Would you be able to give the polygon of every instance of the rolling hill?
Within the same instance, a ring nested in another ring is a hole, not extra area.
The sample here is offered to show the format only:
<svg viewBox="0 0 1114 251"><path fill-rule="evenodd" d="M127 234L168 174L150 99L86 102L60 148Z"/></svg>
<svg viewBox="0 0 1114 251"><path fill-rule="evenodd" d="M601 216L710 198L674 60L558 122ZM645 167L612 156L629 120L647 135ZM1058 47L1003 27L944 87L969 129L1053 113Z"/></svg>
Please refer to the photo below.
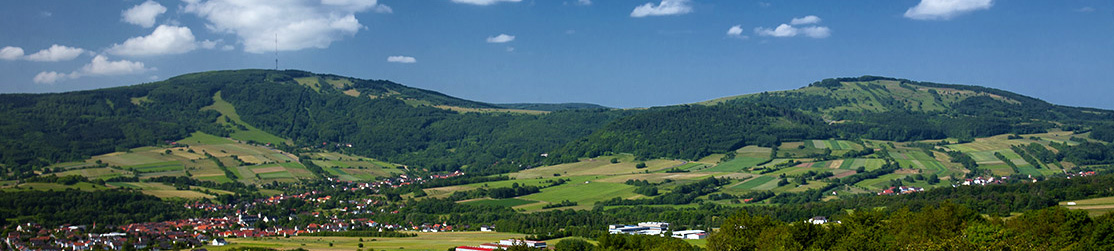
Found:
<svg viewBox="0 0 1114 251"><path fill-rule="evenodd" d="M165 144L199 132L240 140L250 144L269 144L281 150L321 149L438 171L462 169L481 174L505 173L538 166L574 162L581 157L630 153L637 159L666 158L697 160L711 155L731 152L748 145L775 147L785 142L821 139L864 139L894 141L943 140L963 141L1003 134L1035 134L1052 130L1108 132L1114 111L1060 106L1010 92L977 86L949 85L870 76L823 80L799 89L728 97L695 104L637 109L609 109L587 104L491 104L467 100L382 80L366 80L300 71L238 70L188 74L153 83L86 91L50 94L0 94L0 160L5 178L26 177L46 166L144 146Z"/></svg>

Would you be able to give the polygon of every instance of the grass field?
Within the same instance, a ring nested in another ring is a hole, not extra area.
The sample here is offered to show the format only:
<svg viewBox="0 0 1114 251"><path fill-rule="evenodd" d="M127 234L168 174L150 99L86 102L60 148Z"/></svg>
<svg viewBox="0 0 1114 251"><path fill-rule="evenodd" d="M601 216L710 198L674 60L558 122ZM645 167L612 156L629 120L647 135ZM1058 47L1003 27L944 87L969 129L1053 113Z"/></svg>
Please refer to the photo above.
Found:
<svg viewBox="0 0 1114 251"><path fill-rule="evenodd" d="M525 234L490 232L442 232L440 233L417 233L418 237L398 238L376 237L362 237L365 250L371 249L380 250L436 250L440 251L459 246L475 246L485 243L496 242L502 239L523 238ZM258 247L278 249L282 250L300 248L315 251L335 251L343 250L348 251L357 249L360 237L303 237L299 236L288 238L234 238L226 239L230 245L217 247L213 246L205 246L209 250L220 251L243 247Z"/></svg>
<svg viewBox="0 0 1114 251"><path fill-rule="evenodd" d="M125 187L129 188L140 189L142 193L162 198L173 198L171 197L192 199L197 198L214 198L214 196L191 190L178 190L171 186L160 183L138 182L113 182L108 184L110 185L118 187ZM191 189L205 189L215 191L212 189L202 188L198 187L191 187ZM224 193L230 193L226 191L214 190Z"/></svg>
<svg viewBox="0 0 1114 251"><path fill-rule="evenodd" d="M125 166L124 169L132 169L138 172L148 173L153 172L157 172L178 171L183 170L183 166L180 162L174 161L166 161L164 162L159 162L130 166Z"/></svg>
<svg viewBox="0 0 1114 251"><path fill-rule="evenodd" d="M648 167L640 169L635 168L636 164L632 155L623 154L614 156L603 156L595 158L583 159L579 162L534 168L525 170L510 174L511 177L522 180L526 179L545 178L554 177L553 174L558 174L562 176L614 175L624 174L641 173L647 171L654 172L680 165L684 162L676 160L664 160L660 159L656 160L645 161ZM611 158L617 158L621 163L610 163Z"/></svg>
<svg viewBox="0 0 1114 251"><path fill-rule="evenodd" d="M82 169L66 171L61 173L57 173L56 175L61 176L78 175L93 179L105 179L122 176L130 174L130 172L126 171L109 168L88 168L86 169Z"/></svg>
<svg viewBox="0 0 1114 251"><path fill-rule="evenodd" d="M569 208L578 209L589 209L598 201L610 199L615 197L628 198L639 196L633 193L635 187L624 184L604 182L593 182L589 181L588 183L580 182L572 182L555 187L544 189L539 193L518 197L524 199L552 203L557 203L566 200L577 202L579 205ZM544 203L538 203L534 205L523 207L524 209L531 210L541 209Z"/></svg>
<svg viewBox="0 0 1114 251"><path fill-rule="evenodd" d="M767 189L757 189L762 186L773 181L776 187L777 177L773 176L758 176L748 180L744 181L736 185L730 187L730 189L735 190L769 190Z"/></svg>
<svg viewBox="0 0 1114 251"><path fill-rule="evenodd" d="M340 179L348 181L361 181L374 180L383 177L388 177L403 173L403 169L398 169L396 164L392 164L368 158L328 152L314 153L310 156L314 158L313 163L321 167L331 174L338 176Z"/></svg>
<svg viewBox="0 0 1114 251"><path fill-rule="evenodd" d="M874 189L881 189L888 188L891 180L903 178L908 175L906 174L891 173L891 174L882 175L877 178L862 181L855 184L858 186Z"/></svg>
<svg viewBox="0 0 1114 251"><path fill-rule="evenodd" d="M201 145L229 144L236 143L231 140L201 132L196 132L191 134L191 136L184 139L177 141L180 143L192 145L196 144Z"/></svg>
<svg viewBox="0 0 1114 251"><path fill-rule="evenodd" d="M736 158L726 162L721 163L713 167L701 171L704 172L740 172L746 169L753 167L762 162L766 161L769 158L743 157L737 157Z"/></svg>
<svg viewBox="0 0 1114 251"><path fill-rule="evenodd" d="M81 182L73 185L68 185L53 183L26 183L11 187L5 187L1 190L7 191L28 190L49 191L47 190L62 191L69 189L74 189L84 191L88 191L105 190L109 188L107 187L85 182Z"/></svg>
<svg viewBox="0 0 1114 251"><path fill-rule="evenodd" d="M839 169L856 169L863 166L865 170L875 170L880 168L886 162L881 159L870 159L858 158L852 159L844 160Z"/></svg>
<svg viewBox="0 0 1114 251"><path fill-rule="evenodd" d="M219 112L223 115L217 118L217 123L226 124L225 119L226 118L236 123L244 126L247 130L235 130L230 136L234 139L264 143L277 144L293 144L293 142L263 131L243 121L237 113L234 106L221 98L221 92L219 91L213 95L214 104L209 106L203 107L202 110L214 110Z"/></svg>
<svg viewBox="0 0 1114 251"><path fill-rule="evenodd" d="M480 199L463 202L463 204L476 205L498 206L505 207L512 207L529 204L536 203L538 202L536 201L525 200L513 198L506 199Z"/></svg>

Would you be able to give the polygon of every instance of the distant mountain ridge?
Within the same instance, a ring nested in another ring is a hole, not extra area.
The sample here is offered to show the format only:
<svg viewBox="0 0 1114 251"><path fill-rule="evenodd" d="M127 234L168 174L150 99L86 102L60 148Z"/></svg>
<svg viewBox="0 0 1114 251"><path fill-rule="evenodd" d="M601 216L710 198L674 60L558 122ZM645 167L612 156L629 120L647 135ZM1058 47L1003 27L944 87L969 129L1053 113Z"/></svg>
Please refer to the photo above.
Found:
<svg viewBox="0 0 1114 251"><path fill-rule="evenodd" d="M967 138L1008 133L1030 133L1056 128L1080 130L1109 126L1114 120L1114 111L1060 106L1011 92L984 87L940 84L870 76L822 80L799 89L742 95L692 104L636 109L613 109L591 104L493 104L462 99L385 80L368 80L293 70L233 70L186 74L159 82L95 90L49 94L0 94L0 165L25 173L53 163L181 139L196 131L227 137L250 127L235 125L240 122L293 143L288 150L331 142L353 144L345 152L433 170L466 169L482 173L501 173L539 165L567 162L608 153L634 153L641 158L660 157L694 159L748 145L771 145L788 140L842 138L864 138L903 141L924 139ZM218 98L232 107L241 122L217 121L226 115L211 108Z"/></svg>
<svg viewBox="0 0 1114 251"><path fill-rule="evenodd" d="M495 104L495 105L506 108L515 109L544 111L560 111L565 110L588 109L612 109L612 108L600 105L587 103L507 103L505 104Z"/></svg>

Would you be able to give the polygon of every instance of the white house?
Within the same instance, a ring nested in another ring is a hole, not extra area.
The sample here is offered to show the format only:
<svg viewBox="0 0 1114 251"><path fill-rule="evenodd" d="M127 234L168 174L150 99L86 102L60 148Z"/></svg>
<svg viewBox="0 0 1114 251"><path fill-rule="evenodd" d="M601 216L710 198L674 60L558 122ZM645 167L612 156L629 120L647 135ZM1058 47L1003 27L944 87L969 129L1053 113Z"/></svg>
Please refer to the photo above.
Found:
<svg viewBox="0 0 1114 251"><path fill-rule="evenodd" d="M229 244L222 238L217 238L212 241L211 245L216 246L223 246Z"/></svg>
<svg viewBox="0 0 1114 251"><path fill-rule="evenodd" d="M676 231L672 232L672 237L676 238L685 239L704 239L707 237L707 233L705 231L701 230L686 230L684 231Z"/></svg>
<svg viewBox="0 0 1114 251"><path fill-rule="evenodd" d="M817 224L817 225L829 223L825 216L816 216L814 217L809 219L805 221L806 223Z"/></svg>

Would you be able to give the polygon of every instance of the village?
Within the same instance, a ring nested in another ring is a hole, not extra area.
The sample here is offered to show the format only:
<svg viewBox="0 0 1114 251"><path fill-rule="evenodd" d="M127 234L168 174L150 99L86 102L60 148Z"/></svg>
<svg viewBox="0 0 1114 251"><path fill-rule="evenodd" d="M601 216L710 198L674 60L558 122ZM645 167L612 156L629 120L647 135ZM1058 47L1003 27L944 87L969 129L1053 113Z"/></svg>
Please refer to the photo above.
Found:
<svg viewBox="0 0 1114 251"><path fill-rule="evenodd" d="M344 206L337 210L344 215L371 214L398 214L397 210L369 210L373 206L385 205L383 201L372 199L351 200L341 201L316 190L299 194L282 194L255 200L249 203L225 204L194 202L184 204L183 208L225 215L218 217L192 218L159 222L133 223L120 226L110 226L62 225L54 228L33 223L23 223L5 237L4 243L13 250L122 250L127 248L161 250L195 248L207 245L220 246L228 244L224 238L285 237L326 232L341 232L355 230L386 232L398 231L437 232L453 231L460 228L446 223L382 223L364 218L346 219L334 214L325 216L318 212L306 212L296 215L267 215L246 213L250 208L266 205L274 205L291 199L320 204L332 201ZM431 180L462 176L463 172L457 171L449 174L439 174L412 178L405 175L374 182L352 182L329 178L329 182L335 183L332 187L339 191L378 190L385 187L397 188L410 185L419 185ZM277 216L291 220L301 217L309 218L310 223L293 226L270 226L260 229L258 223L269 223L275 221ZM108 229L113 232L101 233L92 233L96 230Z"/></svg>

